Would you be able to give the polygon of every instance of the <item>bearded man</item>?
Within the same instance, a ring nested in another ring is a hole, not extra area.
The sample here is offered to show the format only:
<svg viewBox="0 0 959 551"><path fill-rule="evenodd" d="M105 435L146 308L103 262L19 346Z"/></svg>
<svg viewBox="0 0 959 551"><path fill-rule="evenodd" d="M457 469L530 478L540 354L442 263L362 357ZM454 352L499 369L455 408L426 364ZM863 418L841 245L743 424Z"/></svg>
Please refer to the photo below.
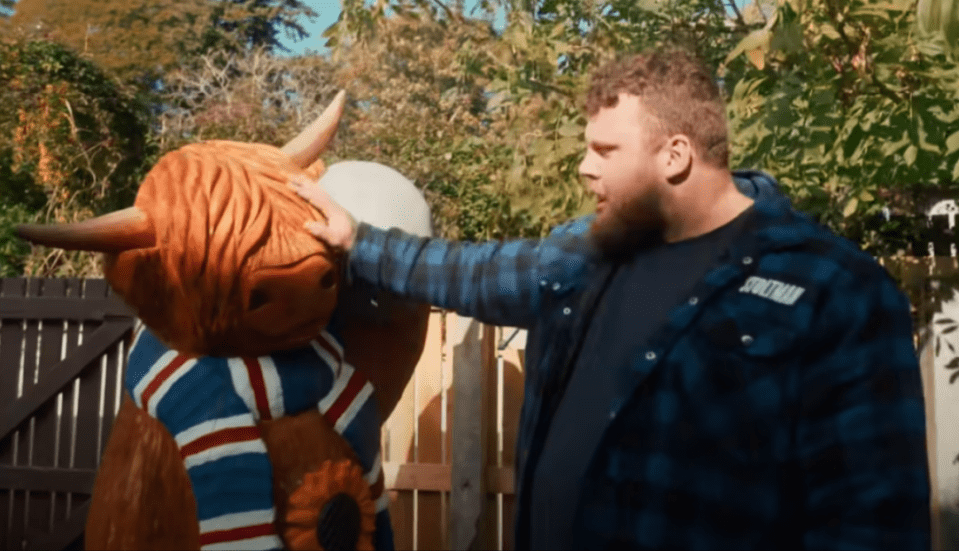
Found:
<svg viewBox="0 0 959 551"><path fill-rule="evenodd" d="M770 176L757 171L729 171L725 107L712 74L690 55L680 52L635 54L596 71L587 96L586 153L579 170L598 200L597 213L559 226L546 239L472 243L420 238L355 223L313 183L293 181L294 190L328 214L328 222L307 222L307 231L349 254L347 276L493 324L530 328L517 456L516 549L655 548L833 548L913 549L929 547L929 486L920 373L912 342L909 304L887 273L867 254L794 210Z"/></svg>

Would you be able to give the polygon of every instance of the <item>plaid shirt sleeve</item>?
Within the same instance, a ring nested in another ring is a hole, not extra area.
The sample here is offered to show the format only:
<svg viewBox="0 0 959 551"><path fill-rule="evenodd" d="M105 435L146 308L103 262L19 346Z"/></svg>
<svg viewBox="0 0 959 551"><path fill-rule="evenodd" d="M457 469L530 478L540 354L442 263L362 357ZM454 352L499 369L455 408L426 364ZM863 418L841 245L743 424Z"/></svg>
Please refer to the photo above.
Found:
<svg viewBox="0 0 959 551"><path fill-rule="evenodd" d="M569 280L584 270L589 259L588 252L583 245L583 237L589 222L589 218L575 220L557 228L544 240L524 239L475 243L414 236L396 229L384 230L363 223L359 225L355 244L350 253L347 280L359 279L398 295L456 311L463 315L476 318L485 323L508 326L529 327L537 316L544 287Z"/></svg>
<svg viewBox="0 0 959 551"><path fill-rule="evenodd" d="M825 296L824 309L810 341L822 344L809 352L809 359L801 376L802 408L796 437L805 491L805 547L811 549L929 549L929 479L926 453L924 408L919 365L914 351L908 302L889 277L874 266L870 269L843 273Z"/></svg>

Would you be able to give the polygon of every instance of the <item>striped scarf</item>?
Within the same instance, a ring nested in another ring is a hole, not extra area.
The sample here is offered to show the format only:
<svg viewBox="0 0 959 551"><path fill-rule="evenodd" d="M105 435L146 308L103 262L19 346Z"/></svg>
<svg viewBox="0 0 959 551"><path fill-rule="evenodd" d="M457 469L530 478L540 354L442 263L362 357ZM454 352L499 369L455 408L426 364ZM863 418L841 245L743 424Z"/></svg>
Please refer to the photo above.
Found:
<svg viewBox="0 0 959 551"><path fill-rule="evenodd" d="M314 406L351 446L360 460L366 482L372 487L382 476L379 449L380 426L371 383L343 359L343 349L338 339L325 330L307 347L254 358L188 357L168 348L145 328L138 333L131 349L124 384L136 404L165 425L175 439L196 496L201 549L279 549L284 546L275 529L276 512L273 505L272 468L256 422L296 414ZM375 548L393 549L392 531L388 514L388 492L373 496L376 506Z"/></svg>

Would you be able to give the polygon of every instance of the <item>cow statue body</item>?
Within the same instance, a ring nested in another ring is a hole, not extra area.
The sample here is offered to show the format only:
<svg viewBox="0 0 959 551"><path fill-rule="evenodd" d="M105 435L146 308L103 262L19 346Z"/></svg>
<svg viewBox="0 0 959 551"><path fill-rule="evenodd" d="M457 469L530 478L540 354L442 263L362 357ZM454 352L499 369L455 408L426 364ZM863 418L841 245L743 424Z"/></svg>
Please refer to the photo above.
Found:
<svg viewBox="0 0 959 551"><path fill-rule="evenodd" d="M390 168L373 163L345 162L326 168L317 159L332 138L345 102L342 91L316 122L283 148L223 141L192 144L164 156L145 178L133 207L77 224L20 226L19 235L39 244L105 252L105 278L144 323L132 343L124 383L126 392L97 475L87 523L86 546L92 549L368 549L393 547L379 451L380 426L398 402L423 349L429 308L341 282L341 259L303 229L304 221L322 218L322 213L297 197L285 183L301 173L316 178L360 220L429 236L429 208L412 183Z"/></svg>

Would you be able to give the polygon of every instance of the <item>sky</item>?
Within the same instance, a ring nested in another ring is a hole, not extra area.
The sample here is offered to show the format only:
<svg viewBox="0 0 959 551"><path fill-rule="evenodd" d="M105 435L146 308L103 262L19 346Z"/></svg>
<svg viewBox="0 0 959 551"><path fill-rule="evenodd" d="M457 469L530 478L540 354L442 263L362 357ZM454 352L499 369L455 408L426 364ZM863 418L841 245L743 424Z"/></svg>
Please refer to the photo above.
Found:
<svg viewBox="0 0 959 551"><path fill-rule="evenodd" d="M308 48L315 51L324 51L322 32L336 21L341 10L341 0L308 0L303 3L309 5L317 15L312 22L305 18L300 22L309 36L299 41L294 41L286 37L281 37L282 44L291 50L292 55L304 54Z"/></svg>
<svg viewBox="0 0 959 551"><path fill-rule="evenodd" d="M301 23L309 36L299 41L295 41L282 36L281 43L290 50L289 55L299 55L305 53L308 49L321 53L325 52L323 45L325 40L322 36L323 32L336 21L341 10L341 0L305 0L304 3L310 6L318 15L312 22L304 18ZM465 12L469 13L475 6L478 0L465 0ZM736 4L741 7L751 0L735 0Z"/></svg>
<svg viewBox="0 0 959 551"><path fill-rule="evenodd" d="M341 0L304 0L304 4L310 6L317 15L312 22L304 18L301 23L309 36L297 42L285 37L281 37L281 43L291 50L288 55L299 55L305 53L308 49L322 53L326 50L323 47L324 39L321 34L338 19L341 9ZM477 5L477 0L465 0L465 10L468 14Z"/></svg>

